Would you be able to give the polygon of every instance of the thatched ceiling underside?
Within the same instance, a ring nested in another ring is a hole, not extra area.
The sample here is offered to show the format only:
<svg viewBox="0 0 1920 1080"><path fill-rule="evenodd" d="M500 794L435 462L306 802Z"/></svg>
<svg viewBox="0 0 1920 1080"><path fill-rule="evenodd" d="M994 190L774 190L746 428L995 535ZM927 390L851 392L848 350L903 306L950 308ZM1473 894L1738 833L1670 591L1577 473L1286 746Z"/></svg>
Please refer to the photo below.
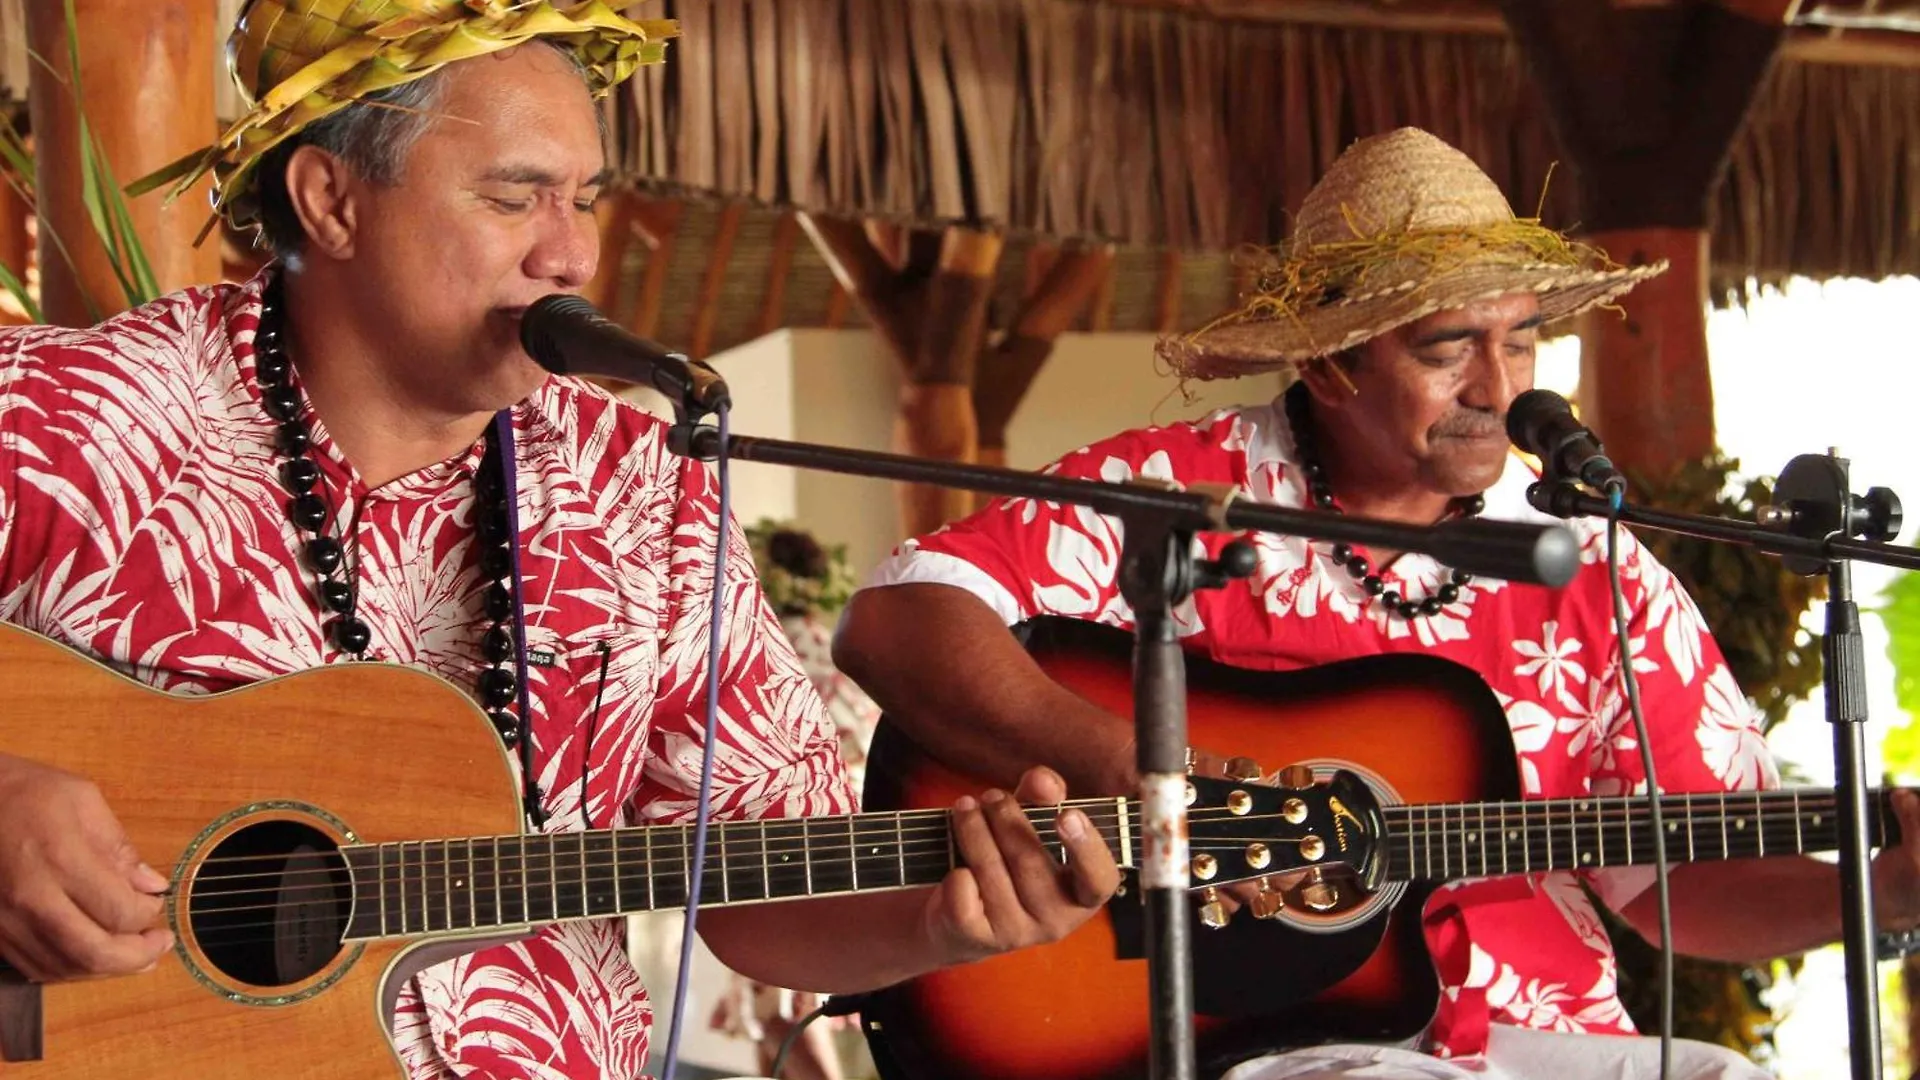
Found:
<svg viewBox="0 0 1920 1080"><path fill-rule="evenodd" d="M1270 243L1285 234L1285 215L1342 147L1358 136L1404 124L1427 126L1482 161L1523 214L1536 206L1557 151L1516 50L1486 3L1334 0L662 0L638 9L683 20L670 64L644 74L617 103L615 161L643 190L753 203L733 252L745 259L785 207L924 223L968 222L1061 241L1111 241L1141 267L1162 265L1155 248L1176 247L1230 291L1223 253L1242 243ZM1837 62L1832 28L1871 16L1882 40L1920 41L1920 35L1894 33L1906 18L1920 25L1920 3L1806 2L1799 29L1759 91L1714 207L1713 256L1717 281L1920 273L1920 59L1920 50L1882 49L1871 62ZM17 0L0 0L0 82L18 87L25 69ZM1552 225L1577 225L1573 185L1563 172L1549 186L1543 214ZM823 272L808 250L794 260L795 273ZM796 278L786 304L803 305L809 286ZM697 256L686 237L675 248L675 264ZM239 0L218 0L224 25ZM223 113L234 105L221 79Z"/></svg>

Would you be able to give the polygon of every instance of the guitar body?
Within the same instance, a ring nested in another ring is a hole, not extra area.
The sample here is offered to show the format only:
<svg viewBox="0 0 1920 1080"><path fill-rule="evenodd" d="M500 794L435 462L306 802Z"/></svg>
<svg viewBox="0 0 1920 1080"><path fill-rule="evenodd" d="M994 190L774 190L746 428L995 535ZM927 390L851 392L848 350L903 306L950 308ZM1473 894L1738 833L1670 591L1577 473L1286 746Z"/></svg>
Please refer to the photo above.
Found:
<svg viewBox="0 0 1920 1080"><path fill-rule="evenodd" d="M391 998L413 970L480 946L481 939L422 943L385 940L341 946L327 905L293 909L274 943L258 915L220 910L218 896L195 897L191 885L208 860L394 839L519 834L518 794L507 757L483 714L448 684L427 673L367 662L315 670L200 699L162 694L25 631L0 626L0 749L81 775L97 784L143 858L174 881L168 918L177 946L148 974L41 986L37 1060L0 1060L4 1080L122 1080L133 1077L227 1080L344 1078L382 1080L404 1076L387 1031ZM15 985L0 1002L18 1002L36 989ZM15 1032L30 1026L31 1016L14 1016Z"/></svg>
<svg viewBox="0 0 1920 1080"><path fill-rule="evenodd" d="M1187 662L1189 743L1219 753L1251 756L1269 774L1291 764L1351 767L1375 783L1383 802L1430 803L1518 798L1517 769L1505 715L1482 679L1461 665L1425 656L1377 656L1291 673L1255 672L1189 654ZM886 1080L1110 1080L1145 1075L1150 1035L1149 989L1137 895L1130 890L1064 941L934 973L860 999L862 1024ZM1439 992L1419 923L1429 887L1391 887L1342 916L1317 917L1292 904L1279 920L1255 920L1243 910L1221 931L1194 925L1196 1036L1202 1075L1216 1075L1246 1057L1316 1042L1402 1039L1418 1033L1432 1017ZM1132 716L1131 634L1078 620L1042 619L1024 625L1029 650L1050 677L1120 717ZM872 744L864 802L868 811L940 806L986 785L933 762L884 721Z"/></svg>

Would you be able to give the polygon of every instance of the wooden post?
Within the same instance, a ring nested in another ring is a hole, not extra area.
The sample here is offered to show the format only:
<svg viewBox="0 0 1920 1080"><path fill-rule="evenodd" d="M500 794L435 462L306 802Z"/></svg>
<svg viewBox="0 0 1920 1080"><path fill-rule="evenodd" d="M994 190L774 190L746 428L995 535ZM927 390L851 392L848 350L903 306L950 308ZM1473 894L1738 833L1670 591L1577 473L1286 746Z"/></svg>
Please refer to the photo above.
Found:
<svg viewBox="0 0 1920 1080"><path fill-rule="evenodd" d="M1556 4L1501 0L1502 11L1548 104L1555 137L1572 164L1587 238L1623 264L1670 260L1669 272L1632 290L1619 303L1626 313L1595 311L1584 318L1581 400L1586 420L1602 435L1615 462L1642 476L1656 475L1709 454L1715 448L1706 339L1708 214L1734 137L1783 39L1795 0L1722 0L1719 4L1646 0L1631 6L1603 0L1565 0Z"/></svg>
<svg viewBox="0 0 1920 1080"><path fill-rule="evenodd" d="M972 396L978 431L978 461L983 464L1005 465L1007 429L1019 405L1052 352L1059 335L1067 330L1110 281L1113 265L1112 246L1073 250L1051 260L1043 277L1034 283L1003 339L982 355ZM988 500L983 495L974 499L977 506Z"/></svg>
<svg viewBox="0 0 1920 1080"><path fill-rule="evenodd" d="M803 214L799 219L846 294L861 304L879 335L902 365L903 381L893 444L901 452L937 460L971 462L978 450L973 384L1003 242L999 234L958 227L915 235L904 242L889 228ZM908 535L920 535L967 513L972 507L971 493L930 486L901 485L902 526Z"/></svg>
<svg viewBox="0 0 1920 1080"><path fill-rule="evenodd" d="M122 186L209 143L217 135L214 111L215 5L205 2L155 3L150 0L73 0L86 115L116 179ZM80 326L127 308L127 302L84 204L79 116L69 65L69 39L62 0L26 0L28 46L47 62L31 64L29 99L35 150L43 312L51 323ZM129 201L129 212L161 293L217 279L221 272L219 243L213 235L196 250L192 242L209 216L206 180L164 209L160 192Z"/></svg>

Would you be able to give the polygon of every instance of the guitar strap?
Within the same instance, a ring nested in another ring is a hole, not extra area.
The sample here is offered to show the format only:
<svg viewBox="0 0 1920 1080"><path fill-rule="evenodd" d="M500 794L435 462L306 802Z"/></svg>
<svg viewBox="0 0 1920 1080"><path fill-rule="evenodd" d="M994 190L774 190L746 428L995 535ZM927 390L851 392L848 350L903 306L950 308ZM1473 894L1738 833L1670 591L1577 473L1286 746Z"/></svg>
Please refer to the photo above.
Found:
<svg viewBox="0 0 1920 1080"><path fill-rule="evenodd" d="M534 719L531 702L524 594L521 535L517 489L517 464L512 410L511 406L496 413L493 422L494 442L499 451L497 459L503 496L508 517L511 560L512 632L515 648L517 704L520 717L519 760L523 783L523 808L528 823L534 831L542 831L546 817L535 776L533 747Z"/></svg>

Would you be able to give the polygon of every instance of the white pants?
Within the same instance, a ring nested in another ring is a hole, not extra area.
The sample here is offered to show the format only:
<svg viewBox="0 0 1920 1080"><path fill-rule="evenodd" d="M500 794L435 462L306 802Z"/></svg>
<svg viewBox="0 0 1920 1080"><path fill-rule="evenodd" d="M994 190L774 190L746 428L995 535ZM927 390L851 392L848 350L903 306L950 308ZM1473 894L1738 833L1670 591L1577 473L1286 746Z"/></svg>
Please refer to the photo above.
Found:
<svg viewBox="0 0 1920 1080"><path fill-rule="evenodd" d="M1450 1061L1403 1048L1359 1045L1330 1045L1252 1060L1235 1067L1222 1080L1522 1080L1660 1080L1660 1049L1658 1037L1584 1035L1539 1031L1495 1023L1485 1056ZM1741 1054L1727 1048L1690 1040L1674 1039L1668 1080L1772 1080L1771 1074Z"/></svg>

